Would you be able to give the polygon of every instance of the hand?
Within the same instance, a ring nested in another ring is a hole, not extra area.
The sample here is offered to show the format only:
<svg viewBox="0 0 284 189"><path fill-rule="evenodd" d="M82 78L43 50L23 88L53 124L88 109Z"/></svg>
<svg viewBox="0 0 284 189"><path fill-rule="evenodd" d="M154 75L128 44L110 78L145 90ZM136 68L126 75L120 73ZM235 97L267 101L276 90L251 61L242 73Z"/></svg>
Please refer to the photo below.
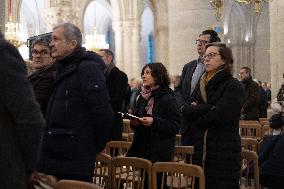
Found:
<svg viewBox="0 0 284 189"><path fill-rule="evenodd" d="M141 124L139 119L130 119L130 124L136 126Z"/></svg>
<svg viewBox="0 0 284 189"><path fill-rule="evenodd" d="M196 106L197 104L197 102L192 102L191 105Z"/></svg>
<svg viewBox="0 0 284 189"><path fill-rule="evenodd" d="M153 118L151 117L142 117L144 118L139 118L139 122L140 121L142 125L147 126L151 126L153 122Z"/></svg>

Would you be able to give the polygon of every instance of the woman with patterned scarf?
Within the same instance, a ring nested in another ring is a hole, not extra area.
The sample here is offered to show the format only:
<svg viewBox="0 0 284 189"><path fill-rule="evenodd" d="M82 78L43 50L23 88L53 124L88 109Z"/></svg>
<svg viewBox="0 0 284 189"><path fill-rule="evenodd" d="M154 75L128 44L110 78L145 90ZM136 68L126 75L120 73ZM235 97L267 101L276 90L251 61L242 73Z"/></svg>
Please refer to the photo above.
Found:
<svg viewBox="0 0 284 189"><path fill-rule="evenodd" d="M170 80L166 69L162 63L151 63L143 67L141 75L143 82L142 90L139 97L133 114L141 118L138 120L131 120L131 127L134 131L134 137L131 148L128 152L127 156L139 157L147 159L154 163L158 161L171 161L174 150L175 142L175 137L179 130L180 120L179 110L175 99L173 91L169 88Z"/></svg>
<svg viewBox="0 0 284 189"><path fill-rule="evenodd" d="M191 122L190 126L186 132L188 139L194 147L193 163L204 167L205 177L206 189L239 189L239 182L241 163L241 147L238 123L244 99L244 90L240 82L232 76L232 69L233 59L231 50L225 44L217 43L213 43L206 46L206 51L203 57L206 71L200 79L200 93L195 102L182 108L183 115Z"/></svg>

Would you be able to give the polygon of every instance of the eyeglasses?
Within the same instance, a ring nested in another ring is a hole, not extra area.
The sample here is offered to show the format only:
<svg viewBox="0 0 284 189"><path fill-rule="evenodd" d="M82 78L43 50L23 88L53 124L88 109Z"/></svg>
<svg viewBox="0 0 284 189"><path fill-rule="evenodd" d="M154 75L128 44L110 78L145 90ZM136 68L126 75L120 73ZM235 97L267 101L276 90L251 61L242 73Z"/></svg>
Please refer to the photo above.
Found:
<svg viewBox="0 0 284 189"><path fill-rule="evenodd" d="M209 60L218 55L220 55L220 54L212 52L211 53L205 54L204 55L202 58L202 61L204 61L207 57Z"/></svg>
<svg viewBox="0 0 284 189"><path fill-rule="evenodd" d="M199 40L196 40L196 44L199 45L204 45L208 43L209 43L209 41L201 40L197 39Z"/></svg>
<svg viewBox="0 0 284 189"><path fill-rule="evenodd" d="M34 50L32 51L32 55L35 56L39 54L41 56L47 55L49 53L48 50L45 49L41 51Z"/></svg>

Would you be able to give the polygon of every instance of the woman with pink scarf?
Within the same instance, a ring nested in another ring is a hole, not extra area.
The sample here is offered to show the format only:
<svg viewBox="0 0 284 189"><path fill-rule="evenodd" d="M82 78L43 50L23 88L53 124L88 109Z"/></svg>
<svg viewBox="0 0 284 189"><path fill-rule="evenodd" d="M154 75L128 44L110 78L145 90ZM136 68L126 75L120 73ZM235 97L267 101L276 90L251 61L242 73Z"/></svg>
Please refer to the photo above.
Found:
<svg viewBox="0 0 284 189"><path fill-rule="evenodd" d="M144 66L142 70L141 76L143 83L142 90L139 97L138 96L137 104L134 111L134 115L141 118L135 120L131 120L131 127L134 131L134 137L132 145L127 155L130 156L144 158L149 160L153 163L159 161L171 161L171 158L174 151L175 141L175 137L179 130L180 122L180 115L173 91L169 87L170 81L169 76L165 67L162 63L152 63Z"/></svg>

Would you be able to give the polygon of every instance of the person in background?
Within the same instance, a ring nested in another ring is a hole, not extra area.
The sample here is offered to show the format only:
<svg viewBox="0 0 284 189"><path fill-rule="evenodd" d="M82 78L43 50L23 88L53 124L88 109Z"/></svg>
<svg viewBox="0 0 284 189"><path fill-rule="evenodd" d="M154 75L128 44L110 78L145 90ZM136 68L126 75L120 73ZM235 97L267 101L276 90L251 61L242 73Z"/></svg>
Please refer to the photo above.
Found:
<svg viewBox="0 0 284 189"><path fill-rule="evenodd" d="M184 118L188 120L190 126L186 131L184 135L188 137L189 145L194 145L193 163L203 167L205 174L206 189L216 188L221 189L239 189L239 184L241 161L241 142L239 132L239 121L241 110L244 100L244 90L240 82L232 76L233 58L231 49L224 44L220 43L213 43L205 45L206 51L203 57L203 61L205 66L206 71L202 76L200 80L200 86L198 94L192 103L183 106L182 111Z"/></svg>
<svg viewBox="0 0 284 189"><path fill-rule="evenodd" d="M26 189L28 179L35 169L38 158L41 143L43 128L44 130L45 123L38 104L34 96L31 85L28 79L25 64L17 49L6 41L4 39L0 32L0 56L1 60L0 69L0 136L0 189Z"/></svg>
<svg viewBox="0 0 284 189"><path fill-rule="evenodd" d="M262 85L262 87L265 91L267 96L268 104L269 107L271 103L271 90L268 86L268 83L266 82L262 82L261 87Z"/></svg>
<svg viewBox="0 0 284 189"><path fill-rule="evenodd" d="M259 107L260 101L259 84L254 81L253 80L251 74L251 69L247 67L242 67L239 74L240 76L240 80L243 85L245 89L245 101L242 110L242 114L241 119L248 120L258 120L259 118Z"/></svg>
<svg viewBox="0 0 284 189"><path fill-rule="evenodd" d="M41 156L37 168L39 172L53 175L58 179L68 179L92 182L93 178L93 171L96 159L96 155L104 150L105 145L109 138L110 129L113 122L113 114L103 72L105 65L98 62L98 60L102 61L100 57L96 54L86 53L86 49L82 47L82 35L80 29L76 26L70 23L64 23L53 28L52 39L50 43L51 51L51 56L56 60L57 68L54 88L51 95L46 113L47 127L44 134Z"/></svg>
<svg viewBox="0 0 284 189"><path fill-rule="evenodd" d="M205 67L202 61L202 56L203 56L205 52L205 48L206 44L214 42L219 42L221 41L218 35L218 33L213 30L204 30L199 36L197 40L196 41L196 46L198 55L198 59L192 61L184 65L182 72L180 83L180 85L176 87L175 92L178 105L180 109L185 105L188 104L190 105L193 97L194 99L197 94L198 96L199 86L199 81L201 77L205 70ZM185 140L184 133L190 125L186 120L183 115L182 119L180 132L182 137L181 140L182 145L188 145L188 141Z"/></svg>
<svg viewBox="0 0 284 189"><path fill-rule="evenodd" d="M52 57L51 56L51 50L49 46L49 41L39 38L33 42L31 47L32 55L32 60L33 68L36 70L28 77L33 86L34 92L37 100L41 107L41 109L44 116L45 114L49 99L55 80L55 75L56 67L53 63L54 61Z"/></svg>
<svg viewBox="0 0 284 189"><path fill-rule="evenodd" d="M170 80L166 69L162 63L152 63L144 66L142 70L141 77L143 81L142 89L136 106L134 112L134 116L140 117L139 120L130 120L131 127L134 131L134 138L131 146L126 156L144 158L149 160L153 163L160 161L171 161L174 150L176 133L178 133L180 125L180 116L178 107L174 95L173 91L169 88ZM147 183L144 187L147 188Z"/></svg>
<svg viewBox="0 0 284 189"><path fill-rule="evenodd" d="M132 78L130 81L130 87L131 91L129 99L128 109L128 113L133 114L134 109L136 105L137 99L137 98L139 95L141 91L141 81L135 78Z"/></svg>
<svg viewBox="0 0 284 189"><path fill-rule="evenodd" d="M179 85L180 85L181 75L173 75L171 78L172 89L175 90L176 90Z"/></svg>
<svg viewBox="0 0 284 189"><path fill-rule="evenodd" d="M267 118L267 109L268 105L267 94L263 87L261 86L262 82L256 79L253 80L259 85L259 94L260 98L259 107L259 117L262 118Z"/></svg>
<svg viewBox="0 0 284 189"><path fill-rule="evenodd" d="M101 49L98 53L102 58L106 66L104 72L106 80L106 84L109 94L113 111L114 111L114 120L112 125L111 134L110 140L114 141L118 141L122 140L123 125L123 121L121 115L117 112L122 112L124 108L124 105L126 98L128 86L128 80L127 75L116 67L113 61L114 61L114 55L112 51L108 49Z"/></svg>

